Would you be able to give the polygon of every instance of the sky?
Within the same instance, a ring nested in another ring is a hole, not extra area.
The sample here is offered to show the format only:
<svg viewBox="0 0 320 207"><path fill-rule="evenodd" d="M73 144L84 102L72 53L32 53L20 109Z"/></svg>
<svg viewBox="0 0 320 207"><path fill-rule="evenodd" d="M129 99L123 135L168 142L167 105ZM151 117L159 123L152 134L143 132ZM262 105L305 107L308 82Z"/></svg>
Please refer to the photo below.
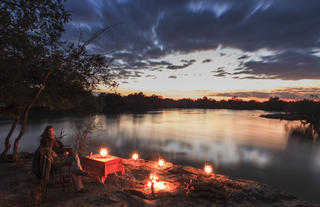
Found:
<svg viewBox="0 0 320 207"><path fill-rule="evenodd" d="M114 59L111 65L112 75L119 84L117 92L124 95L129 93L142 91L147 95L155 94L171 98L199 98L205 96L216 99L226 99L234 96L245 99L266 99L272 96L277 96L283 99L297 99L308 98L312 95L320 95L320 0L314 0L80 0L68 0L65 7L72 11L71 21L66 24L66 31L63 38L72 41L78 42L81 32L81 39L85 40L92 34L100 29L112 25L110 29L98 37L88 48L92 53L105 55ZM105 87L101 86L99 92L109 91Z"/></svg>

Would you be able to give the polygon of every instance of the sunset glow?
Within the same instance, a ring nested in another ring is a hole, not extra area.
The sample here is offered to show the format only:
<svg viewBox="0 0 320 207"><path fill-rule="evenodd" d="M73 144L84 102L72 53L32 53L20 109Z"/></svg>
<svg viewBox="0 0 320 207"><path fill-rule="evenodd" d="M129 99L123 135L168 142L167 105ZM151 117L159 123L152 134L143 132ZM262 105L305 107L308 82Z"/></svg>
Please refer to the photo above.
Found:
<svg viewBox="0 0 320 207"><path fill-rule="evenodd" d="M169 98L177 99L182 98L200 98L204 96L218 100L230 98L236 96L245 100L255 99L258 100L265 100L272 96L277 96L284 99L299 99L308 98L312 94L320 94L320 80L316 79L297 79L293 80L287 79L270 77L256 78L247 78L247 74L231 75L237 73L237 70L244 61L238 59L243 56L243 52L239 50L230 48L222 49L218 49L193 53L169 55L160 59L162 60L178 64L180 59L191 59L196 61L193 64L181 70L160 70L137 69L141 75L135 78L123 80L119 79L119 87L116 91L123 95L142 91L145 95L150 95L154 94ZM265 55L274 53L264 50L253 53L246 53L250 58L246 61L256 61ZM112 92L101 87L99 91ZM201 60L210 60L212 61L204 64ZM221 53L226 55L220 56Z"/></svg>

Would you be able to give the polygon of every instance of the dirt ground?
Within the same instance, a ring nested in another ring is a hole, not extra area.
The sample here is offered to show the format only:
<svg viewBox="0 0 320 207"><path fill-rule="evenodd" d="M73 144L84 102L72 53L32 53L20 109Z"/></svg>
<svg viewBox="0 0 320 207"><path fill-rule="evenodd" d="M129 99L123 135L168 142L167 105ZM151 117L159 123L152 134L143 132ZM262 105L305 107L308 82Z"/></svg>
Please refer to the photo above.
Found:
<svg viewBox="0 0 320 207"><path fill-rule="evenodd" d="M58 183L50 184L48 188L48 195L47 202L41 205L56 207L61 206L66 207L77 206L82 207L125 206L299 206L301 207L320 206L303 201L298 200L293 196L273 188L269 186L252 181L244 180L233 180L225 176L212 173L208 175L201 169L197 169L187 166L174 165L166 161L165 166L161 167L154 161L123 159L125 170L125 174L118 173L108 176L105 183L101 184L96 176L90 175L83 177L83 182L87 192L76 192L72 187L69 194ZM0 207L9 207L36 206L34 200L37 196L34 191L37 186L34 181L31 171L32 154L25 154L16 163L4 162L0 163ZM151 174L158 176L158 181L162 183L162 187L154 186L152 194L152 187L148 186Z"/></svg>

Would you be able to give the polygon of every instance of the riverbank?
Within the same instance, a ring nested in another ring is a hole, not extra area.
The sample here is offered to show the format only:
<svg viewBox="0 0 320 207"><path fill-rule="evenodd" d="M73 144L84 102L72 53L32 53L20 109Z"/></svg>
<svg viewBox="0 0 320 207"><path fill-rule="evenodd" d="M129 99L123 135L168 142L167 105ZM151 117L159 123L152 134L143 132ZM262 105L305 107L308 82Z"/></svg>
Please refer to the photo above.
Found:
<svg viewBox="0 0 320 207"><path fill-rule="evenodd" d="M167 162L162 168L156 162L140 159L136 161L129 159L124 159L125 175L117 174L109 176L104 184L99 183L97 177L89 175L83 178L84 185L88 192L82 193L71 192L69 197L59 186L49 186L48 193L49 206L78 206L82 207L105 206L297 206L304 207L320 206L299 200L294 196L280 191L270 186L249 180L235 180L223 175L217 174L206 174L203 170L187 166L175 165ZM0 206L16 207L25 206L30 202L31 169L32 155L27 153L17 163L0 163ZM164 187L161 191L155 187L153 196L151 188L147 185L150 174L156 175Z"/></svg>
<svg viewBox="0 0 320 207"><path fill-rule="evenodd" d="M302 120L306 120L306 117L300 114L296 113L276 113L272 114L264 114L260 115L260 117L272 119L289 120L289 121Z"/></svg>

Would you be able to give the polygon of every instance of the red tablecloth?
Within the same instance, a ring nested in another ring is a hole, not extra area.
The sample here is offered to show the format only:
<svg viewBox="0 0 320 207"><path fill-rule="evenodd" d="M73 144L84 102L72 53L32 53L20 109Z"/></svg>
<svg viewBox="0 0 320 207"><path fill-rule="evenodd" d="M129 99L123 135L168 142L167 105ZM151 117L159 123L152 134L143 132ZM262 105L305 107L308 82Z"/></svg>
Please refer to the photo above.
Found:
<svg viewBox="0 0 320 207"><path fill-rule="evenodd" d="M91 174L99 176L101 183L104 183L106 179L108 174L114 173L120 171L123 175L124 173L124 169L121 158L115 156L107 155L106 157L102 157L99 155L94 155L89 158L89 156L82 157L80 158L83 169Z"/></svg>

